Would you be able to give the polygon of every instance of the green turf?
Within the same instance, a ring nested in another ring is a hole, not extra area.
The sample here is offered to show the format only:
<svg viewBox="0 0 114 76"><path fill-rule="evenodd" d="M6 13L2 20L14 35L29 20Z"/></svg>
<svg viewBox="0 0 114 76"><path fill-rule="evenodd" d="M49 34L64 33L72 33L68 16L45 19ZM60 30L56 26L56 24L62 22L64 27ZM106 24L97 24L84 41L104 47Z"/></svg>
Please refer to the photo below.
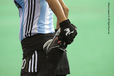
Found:
<svg viewBox="0 0 114 76"><path fill-rule="evenodd" d="M114 25L113 27L114 23L114 2L113 0L69 0L65 0L65 2L69 8L70 9L69 16L72 22L73 23L77 26L78 30L78 35L72 45L68 46L68 57L70 65L71 70L71 74L68 76L114 76ZM21 46L19 40L19 20L18 11L13 2L13 0L0 0L0 76L19 76L20 74L20 70L22 62L22 51ZM108 6L107 8L108 1L110 2L110 34L108 34Z"/></svg>

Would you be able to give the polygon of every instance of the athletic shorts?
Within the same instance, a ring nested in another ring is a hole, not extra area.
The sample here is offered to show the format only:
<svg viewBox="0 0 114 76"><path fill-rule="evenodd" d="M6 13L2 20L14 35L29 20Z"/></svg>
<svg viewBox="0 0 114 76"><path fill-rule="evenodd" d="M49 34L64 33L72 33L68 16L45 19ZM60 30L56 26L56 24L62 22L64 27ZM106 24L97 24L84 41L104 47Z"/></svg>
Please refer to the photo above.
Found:
<svg viewBox="0 0 114 76"><path fill-rule="evenodd" d="M23 51L23 63L21 69L21 76L38 76L38 72L39 73L41 68L45 68L44 66L46 62L46 54L43 49L43 46L46 41L53 38L54 34L38 34L33 36L32 36L28 38L23 39L21 42L22 47ZM63 56L60 62L59 63L59 64L56 70L56 75L63 75L68 74L70 73L68 61L66 54L67 55L65 51L63 55Z"/></svg>

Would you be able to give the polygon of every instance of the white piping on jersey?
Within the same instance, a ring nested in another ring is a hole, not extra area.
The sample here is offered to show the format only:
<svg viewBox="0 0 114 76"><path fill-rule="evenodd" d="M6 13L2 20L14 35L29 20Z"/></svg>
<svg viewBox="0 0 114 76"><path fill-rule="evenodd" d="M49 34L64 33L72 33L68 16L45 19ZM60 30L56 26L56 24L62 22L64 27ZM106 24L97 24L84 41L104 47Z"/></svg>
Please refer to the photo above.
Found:
<svg viewBox="0 0 114 76"><path fill-rule="evenodd" d="M46 0L17 0L15 1L23 8L19 8L20 20L20 40L22 40L27 37L31 36L38 33L45 34L50 33L54 33L53 18L51 9L50 9L48 4ZM28 2L30 1L30 3ZM25 32L26 30L26 34Z"/></svg>
<svg viewBox="0 0 114 76"><path fill-rule="evenodd" d="M34 17L36 4L36 0L30 0L30 3L29 0L28 1L28 12L26 25L25 32L25 37L27 37L31 36L32 26L33 28Z"/></svg>
<svg viewBox="0 0 114 76"><path fill-rule="evenodd" d="M37 8L35 10L34 23L33 24L34 26L32 28L32 35L37 32L38 32L37 28L38 30L38 26L37 23L38 25L38 21L40 14L40 0L36 0L36 4L37 2L36 6Z"/></svg>

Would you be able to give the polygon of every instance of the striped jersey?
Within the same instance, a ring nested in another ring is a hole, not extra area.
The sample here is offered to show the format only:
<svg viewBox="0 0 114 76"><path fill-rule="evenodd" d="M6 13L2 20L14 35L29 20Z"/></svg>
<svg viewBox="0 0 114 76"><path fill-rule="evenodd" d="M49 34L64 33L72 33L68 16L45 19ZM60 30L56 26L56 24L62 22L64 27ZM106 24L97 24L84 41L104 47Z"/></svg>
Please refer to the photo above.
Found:
<svg viewBox="0 0 114 76"><path fill-rule="evenodd" d="M53 13L51 9L50 9L48 4L46 0L14 0L15 3L19 10L20 22L20 40L23 40L24 38L32 36L38 33L44 34L48 33L52 33L54 32L53 19Z"/></svg>

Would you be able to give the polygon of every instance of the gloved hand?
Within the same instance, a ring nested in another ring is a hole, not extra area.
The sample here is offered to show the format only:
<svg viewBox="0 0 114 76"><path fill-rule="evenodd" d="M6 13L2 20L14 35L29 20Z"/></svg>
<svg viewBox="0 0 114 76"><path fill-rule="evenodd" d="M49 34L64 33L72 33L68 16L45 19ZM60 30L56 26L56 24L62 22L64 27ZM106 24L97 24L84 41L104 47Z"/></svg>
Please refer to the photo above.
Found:
<svg viewBox="0 0 114 76"><path fill-rule="evenodd" d="M61 50L62 51L66 51L67 46L66 42L62 41L62 39L60 35L59 36L60 32L60 29L59 29L55 31L55 34L53 38L48 40L48 42L47 40L43 46L43 48L46 52L47 55L53 48L57 48Z"/></svg>
<svg viewBox="0 0 114 76"><path fill-rule="evenodd" d="M71 44L72 43L74 39L77 34L77 32L76 27L72 24L71 23L69 19L66 20L60 23L60 30L61 28L60 36L62 40L63 41L67 43L65 44Z"/></svg>

